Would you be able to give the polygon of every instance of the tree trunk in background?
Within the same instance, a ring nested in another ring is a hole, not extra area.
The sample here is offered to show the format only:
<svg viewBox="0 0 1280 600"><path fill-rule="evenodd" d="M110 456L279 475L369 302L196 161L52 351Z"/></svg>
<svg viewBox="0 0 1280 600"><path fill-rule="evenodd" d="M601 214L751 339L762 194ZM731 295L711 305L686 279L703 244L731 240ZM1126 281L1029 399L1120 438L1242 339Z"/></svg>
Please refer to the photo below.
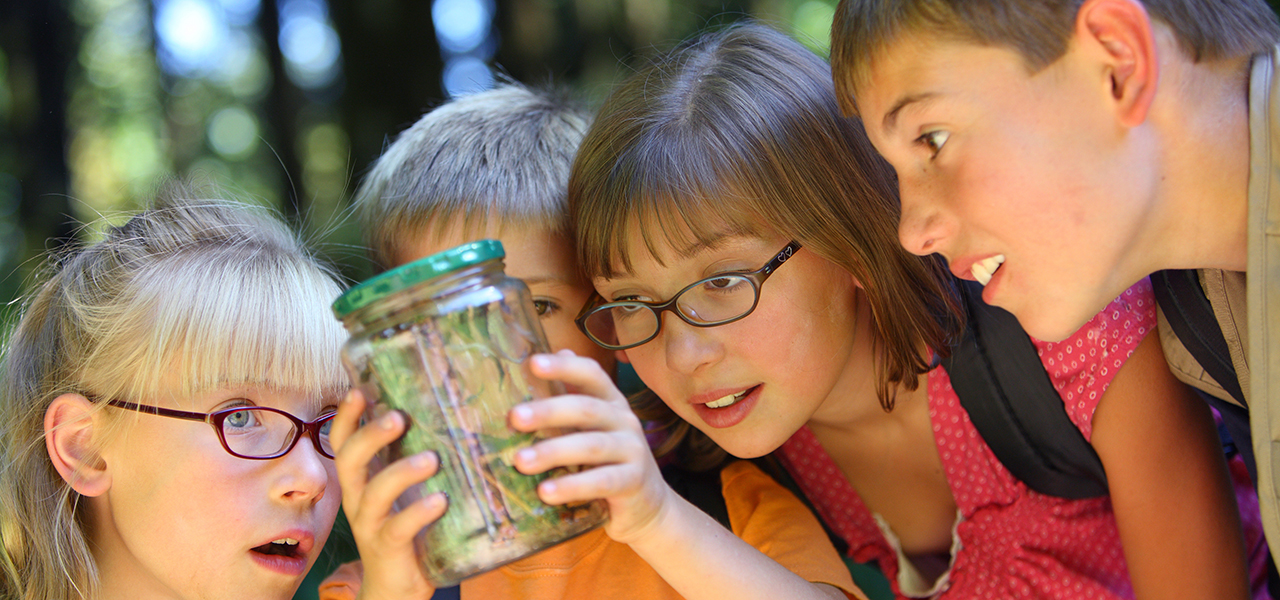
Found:
<svg viewBox="0 0 1280 600"><path fill-rule="evenodd" d="M0 3L0 45L7 56L10 86L31 85L34 89L14 89L11 119L0 131L11 139L0 142L0 171L6 171L19 181L21 193L18 215L27 245L38 249L61 245L73 239L74 228L68 195L69 179L65 150L67 138L66 123L67 83L78 45L77 35L62 2L10 0ZM11 266L1 265L0 280L10 275ZM10 239L0 243L13 243Z"/></svg>
<svg viewBox="0 0 1280 600"><path fill-rule="evenodd" d="M431 2L427 0L331 0L331 15L343 45L345 85L339 105L342 125L350 137L353 191L359 179L383 150L385 140L389 140L418 119L423 113L445 101L441 86L441 57L431 18Z"/></svg>
<svg viewBox="0 0 1280 600"><path fill-rule="evenodd" d="M279 45L280 21L276 0L262 0L260 16L257 21L272 75L272 82L264 103L267 119L265 126L275 133L267 138L276 140L273 149L284 175L281 179L286 187L281 194L282 203L281 210L287 216L292 218L305 211L306 196L302 184L302 167L298 157L297 145L299 138L299 116L305 101L300 90L290 80L285 71L284 58Z"/></svg>

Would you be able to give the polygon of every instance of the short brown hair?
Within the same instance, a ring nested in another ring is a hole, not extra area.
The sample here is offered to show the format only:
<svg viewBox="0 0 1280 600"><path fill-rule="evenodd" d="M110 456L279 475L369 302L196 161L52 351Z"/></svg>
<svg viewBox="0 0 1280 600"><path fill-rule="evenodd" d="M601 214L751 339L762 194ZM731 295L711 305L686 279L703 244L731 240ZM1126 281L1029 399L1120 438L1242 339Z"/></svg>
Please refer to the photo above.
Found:
<svg viewBox="0 0 1280 600"><path fill-rule="evenodd" d="M858 114L853 92L862 83L875 56L905 34L922 31L981 45L1007 47L1020 53L1033 73L1054 62L1065 53L1082 0L840 0L832 26L831 65L837 88L841 90L840 101L847 114ZM1267 51L1280 42L1280 24L1275 13L1264 0L1141 0L1150 17L1169 26L1183 52L1195 62L1230 59Z"/></svg>
<svg viewBox="0 0 1280 600"><path fill-rule="evenodd" d="M772 231L799 241L806 249L844 268L861 282L871 307L878 363L877 393L886 409L891 408L896 385L914 389L920 376L931 368L926 348L945 352L959 325L950 277L939 258L911 256L897 242L898 203L894 171L872 148L859 121L840 114L827 63L796 41L767 26L749 23L701 36L658 59L620 84L605 102L582 143L569 182L569 204L581 265L589 277L610 277L619 268L630 269L626 231L637 227L652 255L662 242L681 248L690 242L707 243L726 229L748 235Z"/></svg>

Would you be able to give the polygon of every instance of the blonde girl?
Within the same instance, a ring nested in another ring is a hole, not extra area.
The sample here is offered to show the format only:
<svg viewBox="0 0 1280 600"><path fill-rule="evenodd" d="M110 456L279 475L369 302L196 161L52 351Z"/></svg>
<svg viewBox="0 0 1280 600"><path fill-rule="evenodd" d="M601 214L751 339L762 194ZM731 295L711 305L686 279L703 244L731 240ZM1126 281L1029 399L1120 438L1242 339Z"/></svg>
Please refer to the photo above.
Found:
<svg viewBox="0 0 1280 600"><path fill-rule="evenodd" d="M340 290L332 273L318 264L290 230L268 212L171 185L149 207L118 227L107 227L101 240L50 258L46 275L30 296L4 345L0 398L0 598L23 600L185 598L291 598L328 537L341 500L328 441L328 421L347 384L338 357L345 335L327 306Z"/></svg>

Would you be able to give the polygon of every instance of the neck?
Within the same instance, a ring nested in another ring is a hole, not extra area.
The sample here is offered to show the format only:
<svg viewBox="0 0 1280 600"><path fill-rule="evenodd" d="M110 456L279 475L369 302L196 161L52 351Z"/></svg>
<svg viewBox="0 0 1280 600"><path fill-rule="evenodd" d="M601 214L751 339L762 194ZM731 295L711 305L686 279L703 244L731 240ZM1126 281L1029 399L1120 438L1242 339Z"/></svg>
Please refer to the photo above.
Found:
<svg viewBox="0 0 1280 600"><path fill-rule="evenodd" d="M1151 119L1156 132L1161 166L1157 193L1161 199L1152 218L1159 226L1146 230L1151 234L1146 242L1155 250L1147 255L1157 257L1150 271L1166 268L1214 268L1243 271L1247 261L1247 215L1250 151L1248 108L1249 59L1196 64L1177 58L1162 65L1161 91L1166 97L1163 104L1153 104Z"/></svg>
<svg viewBox="0 0 1280 600"><path fill-rule="evenodd" d="M874 342L874 330L869 302L860 293L853 350L842 372L842 377L818 410L813 414L807 424L811 429L846 434L867 430L903 418L907 411L901 409L924 401L927 385L927 374L919 375L916 390L908 390L903 384L890 389L894 410L885 411L877 394L877 382L880 375L877 368L880 361ZM921 352L927 354L929 350L922 347Z"/></svg>

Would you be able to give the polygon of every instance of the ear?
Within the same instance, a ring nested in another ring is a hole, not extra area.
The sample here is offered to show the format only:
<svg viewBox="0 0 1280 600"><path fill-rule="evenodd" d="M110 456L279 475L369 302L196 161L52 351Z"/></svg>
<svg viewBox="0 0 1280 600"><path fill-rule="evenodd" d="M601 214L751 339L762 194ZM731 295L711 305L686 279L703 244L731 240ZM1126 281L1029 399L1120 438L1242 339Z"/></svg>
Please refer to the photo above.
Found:
<svg viewBox="0 0 1280 600"><path fill-rule="evenodd" d="M1156 93L1159 74L1159 65L1152 23L1144 7L1136 0L1085 0L1076 15L1075 40L1094 51L1105 64L1105 72L1110 80L1111 95L1121 124L1127 127L1134 127L1144 122Z"/></svg>
<svg viewBox="0 0 1280 600"><path fill-rule="evenodd" d="M46 449L55 468L64 480L77 492L84 496L100 496L110 488L110 477L105 463L94 450L93 445L95 432L102 430L93 403L81 395L68 393L60 396L54 400L46 411L44 422Z"/></svg>
<svg viewBox="0 0 1280 600"><path fill-rule="evenodd" d="M852 273L848 273L852 282L856 289L863 291L865 294L865 288L858 277Z"/></svg>

